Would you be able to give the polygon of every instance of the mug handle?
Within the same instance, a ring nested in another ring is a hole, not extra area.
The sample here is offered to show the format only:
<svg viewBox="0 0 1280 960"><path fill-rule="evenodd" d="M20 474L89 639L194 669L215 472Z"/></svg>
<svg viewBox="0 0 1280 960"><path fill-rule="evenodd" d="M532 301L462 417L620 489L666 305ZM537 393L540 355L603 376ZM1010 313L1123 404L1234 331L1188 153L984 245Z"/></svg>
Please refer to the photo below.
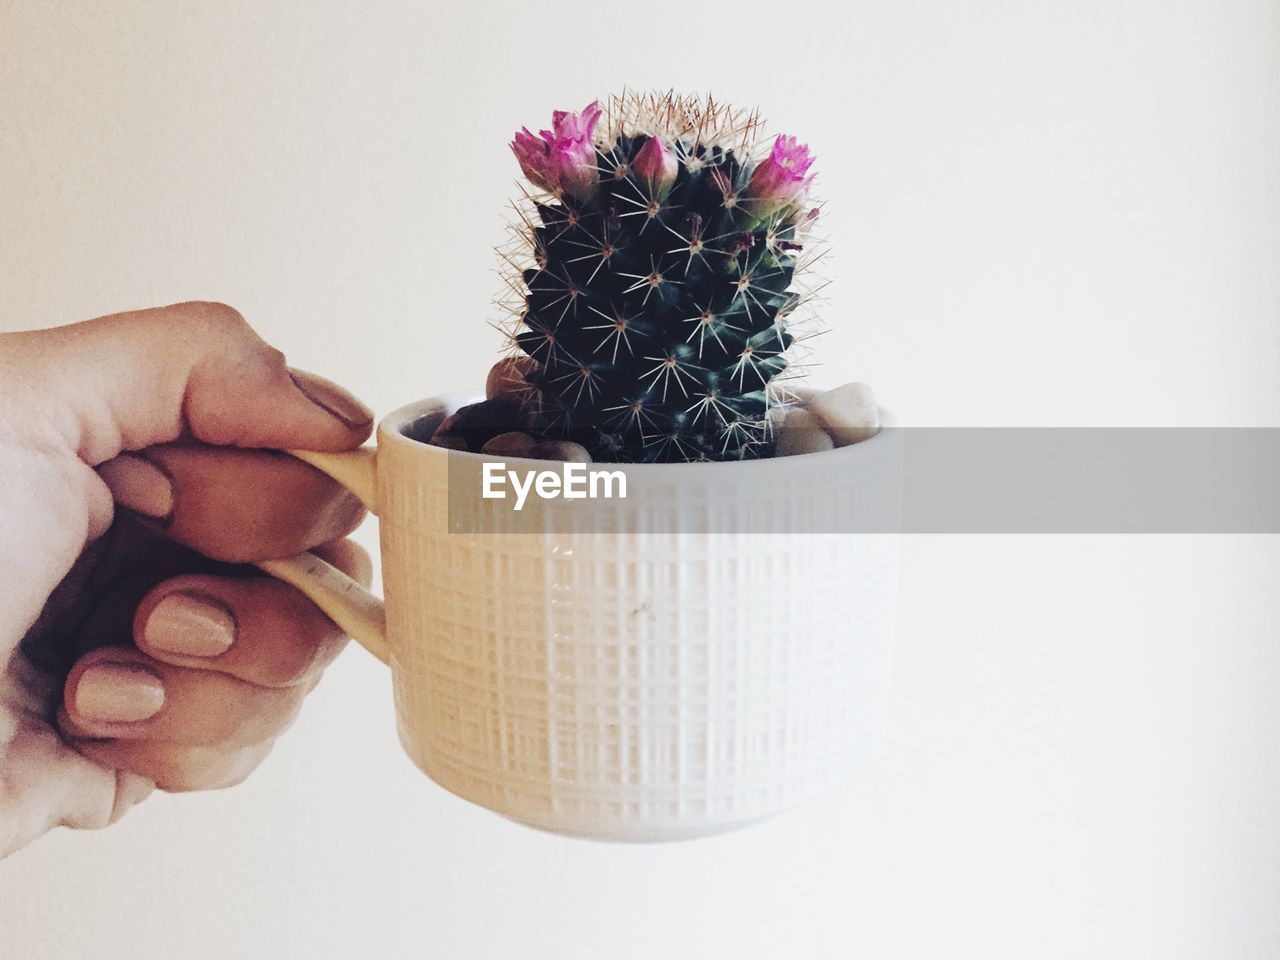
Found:
<svg viewBox="0 0 1280 960"><path fill-rule="evenodd" d="M383 601L338 569L310 552L302 552L291 557L275 560L260 561L256 565L265 572L297 589L362 646L385 664L389 664L390 649L387 637ZM306 451L286 451L291 455L322 471L350 491L375 515L376 447L364 447L354 451L342 453L321 453Z"/></svg>

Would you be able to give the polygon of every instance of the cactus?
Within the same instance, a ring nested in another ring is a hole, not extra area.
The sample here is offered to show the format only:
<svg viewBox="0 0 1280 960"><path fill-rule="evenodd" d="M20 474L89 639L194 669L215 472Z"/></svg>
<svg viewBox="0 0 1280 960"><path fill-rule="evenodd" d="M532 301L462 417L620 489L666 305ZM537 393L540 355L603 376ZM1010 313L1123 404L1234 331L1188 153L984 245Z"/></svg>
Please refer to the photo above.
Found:
<svg viewBox="0 0 1280 960"><path fill-rule="evenodd" d="M540 439L567 439L583 444L598 461L653 462L744 459L772 454L769 409L783 396L779 386L794 356L796 309L810 300L796 280L814 258L810 226L818 213L808 205L810 155L794 138L778 137L764 156L757 156L759 117L712 102L659 95L613 97L603 113L594 102L580 114L557 112L550 131L520 131L511 145L533 190L518 207L517 245L506 253L513 298L505 331L515 354L527 355L523 404L527 429Z"/></svg>

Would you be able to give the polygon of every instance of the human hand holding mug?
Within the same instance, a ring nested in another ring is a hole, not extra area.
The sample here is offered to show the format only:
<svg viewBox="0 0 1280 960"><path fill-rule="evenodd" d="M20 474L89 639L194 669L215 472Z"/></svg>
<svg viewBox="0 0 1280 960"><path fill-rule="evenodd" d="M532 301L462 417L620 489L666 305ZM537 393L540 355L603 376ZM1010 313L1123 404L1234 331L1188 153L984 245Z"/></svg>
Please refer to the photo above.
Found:
<svg viewBox="0 0 1280 960"><path fill-rule="evenodd" d="M345 641L341 631L298 592L244 564L311 549L362 583L371 575L367 556L346 537L365 516L361 502L325 476L272 448L342 451L357 447L372 431L372 414L347 392L310 374L289 370L282 355L261 341L233 309L219 304L188 303L108 317L58 329L0 335L0 588L0 857L58 825L93 829L113 822L151 791L211 789L239 782L259 764Z"/></svg>

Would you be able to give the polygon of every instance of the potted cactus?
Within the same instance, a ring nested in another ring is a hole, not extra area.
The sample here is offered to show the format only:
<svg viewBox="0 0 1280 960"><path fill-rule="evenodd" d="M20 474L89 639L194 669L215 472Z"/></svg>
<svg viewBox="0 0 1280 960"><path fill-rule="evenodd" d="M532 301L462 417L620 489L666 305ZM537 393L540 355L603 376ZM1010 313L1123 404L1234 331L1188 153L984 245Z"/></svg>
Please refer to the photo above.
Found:
<svg viewBox="0 0 1280 960"><path fill-rule="evenodd" d="M593 102L579 113L555 112L549 131L519 130L511 145L529 186L517 207L516 242L502 254L509 270L504 333L512 354L490 373L486 402L463 408L439 426L432 442L458 449L535 458L639 463L740 460L817 451L864 438L876 431L876 406L864 385L851 384L802 408L786 384L799 370L801 343L816 332L810 268L822 255L813 229L819 212L810 199L812 154L791 135L761 142L759 115L701 99L649 94L613 97L603 109Z"/></svg>
<svg viewBox="0 0 1280 960"><path fill-rule="evenodd" d="M544 830L620 840L673 839L730 829L798 804L839 784L873 752L885 718L897 572L897 537L866 511L895 475L893 434L859 444L879 428L871 393L856 383L819 395L794 383L812 309L806 269L817 259L810 152L792 137L760 138L757 116L702 100L627 96L555 117L540 135L521 129L511 145L528 182L509 251L508 355L491 370L482 401L470 393L431 397L383 419L368 496L381 513L385 561L387 643L373 644L394 666L402 743L424 772L460 796ZM585 499L570 497L581 464L614 483Z"/></svg>

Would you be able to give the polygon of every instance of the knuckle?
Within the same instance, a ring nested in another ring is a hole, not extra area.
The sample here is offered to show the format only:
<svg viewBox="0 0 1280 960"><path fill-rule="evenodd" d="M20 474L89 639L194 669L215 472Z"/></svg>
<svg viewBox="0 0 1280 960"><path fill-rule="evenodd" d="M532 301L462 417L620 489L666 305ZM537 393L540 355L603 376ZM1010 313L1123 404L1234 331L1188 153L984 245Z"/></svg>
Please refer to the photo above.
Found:
<svg viewBox="0 0 1280 960"><path fill-rule="evenodd" d="M192 301L184 305L192 315L211 325L234 330L244 329L248 326L247 322L240 312L226 303L215 301Z"/></svg>
<svg viewBox="0 0 1280 960"><path fill-rule="evenodd" d="M259 361L271 379L283 385L289 379L288 366L286 356L281 350L263 342L258 353Z"/></svg>
<svg viewBox="0 0 1280 960"><path fill-rule="evenodd" d="M217 783L212 789L220 789L238 786L254 773L274 747L274 741L269 741L244 750L223 765Z"/></svg>
<svg viewBox="0 0 1280 960"><path fill-rule="evenodd" d="M262 361L270 366L278 368L283 371L287 368L287 361L285 353L279 349L264 342L261 351Z"/></svg>
<svg viewBox="0 0 1280 960"><path fill-rule="evenodd" d="M284 353L258 336L247 323L243 323L236 337L240 361L252 370L254 376L273 389L292 389L287 359Z"/></svg>
<svg viewBox="0 0 1280 960"><path fill-rule="evenodd" d="M234 354L242 354L249 350L258 353L263 345L244 316L235 308L225 303L214 301L192 301L178 305L177 310L193 328L192 333L200 338L221 343Z"/></svg>
<svg viewBox="0 0 1280 960"><path fill-rule="evenodd" d="M212 789L219 785L209 773L198 764L178 759L174 759L157 764L150 770L157 788L165 792L172 793L191 792Z"/></svg>
<svg viewBox="0 0 1280 960"><path fill-rule="evenodd" d="M185 749L169 747L156 750L150 754L137 757L132 764L132 772L149 777L161 791L172 793L196 791L209 788L214 771L210 752L197 749Z"/></svg>
<svg viewBox="0 0 1280 960"><path fill-rule="evenodd" d="M167 793L193 792L222 789L238 785L250 776L270 751L272 743L268 742L230 751L193 748L163 756L151 769L156 786Z"/></svg>

